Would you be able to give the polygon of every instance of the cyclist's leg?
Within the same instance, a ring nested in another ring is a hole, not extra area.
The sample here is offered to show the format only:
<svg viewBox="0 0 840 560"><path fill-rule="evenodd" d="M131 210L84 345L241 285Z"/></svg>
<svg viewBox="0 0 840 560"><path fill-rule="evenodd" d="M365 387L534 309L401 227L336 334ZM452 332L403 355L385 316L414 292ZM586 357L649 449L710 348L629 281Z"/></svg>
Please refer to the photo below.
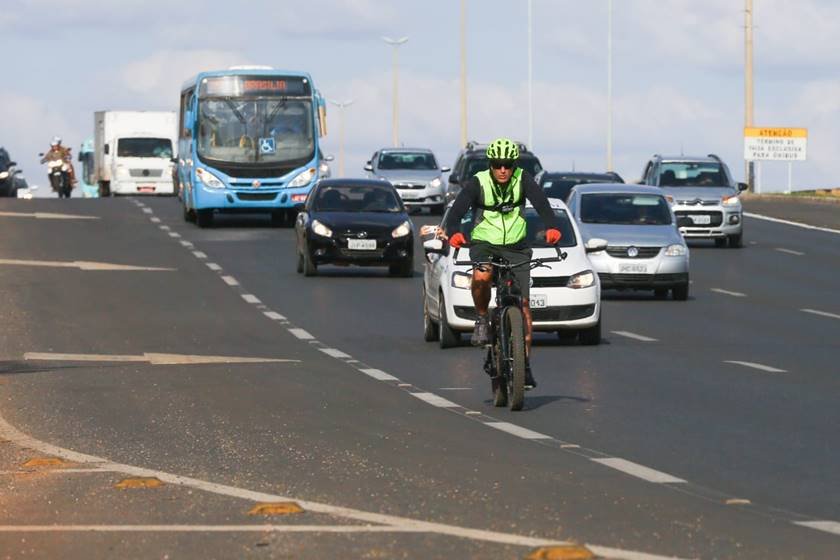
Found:
<svg viewBox="0 0 840 560"><path fill-rule="evenodd" d="M491 294L492 280L492 268L488 266L483 270L477 268L473 269L471 289L474 304L478 315L478 319L475 324L472 340L472 344L479 346L488 343L490 329L488 311ZM477 242L470 247L470 259L477 262L486 262L490 260L491 254L491 246L485 243Z"/></svg>

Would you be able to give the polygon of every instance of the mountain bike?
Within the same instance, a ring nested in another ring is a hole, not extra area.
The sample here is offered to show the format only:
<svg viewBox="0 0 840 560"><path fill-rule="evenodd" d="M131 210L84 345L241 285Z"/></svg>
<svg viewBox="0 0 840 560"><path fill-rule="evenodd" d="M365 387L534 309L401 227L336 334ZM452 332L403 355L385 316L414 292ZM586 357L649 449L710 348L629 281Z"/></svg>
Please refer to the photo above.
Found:
<svg viewBox="0 0 840 560"><path fill-rule="evenodd" d="M523 310L521 288L513 271L519 267L528 266L530 270L542 267L549 267L544 263L561 262L566 259L567 254L556 247L557 257L532 259L513 264L498 256L489 262L458 261L458 248L453 257L455 265L470 265L483 271L488 266L492 267L493 277L492 284L496 287L495 308L490 310L490 338L485 359L484 369L491 379L495 406L500 407L509 406L512 411L520 411L524 405L526 360L525 339L526 328Z"/></svg>

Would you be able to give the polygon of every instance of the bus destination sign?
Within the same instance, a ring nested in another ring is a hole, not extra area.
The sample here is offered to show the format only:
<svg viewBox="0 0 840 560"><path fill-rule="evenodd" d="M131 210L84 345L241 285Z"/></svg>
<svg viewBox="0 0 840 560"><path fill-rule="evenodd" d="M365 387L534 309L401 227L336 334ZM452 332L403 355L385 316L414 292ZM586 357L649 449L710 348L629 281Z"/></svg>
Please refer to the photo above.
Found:
<svg viewBox="0 0 840 560"><path fill-rule="evenodd" d="M288 96L311 95L309 82L305 78L284 76L225 76L202 79L200 97L229 97L252 96Z"/></svg>

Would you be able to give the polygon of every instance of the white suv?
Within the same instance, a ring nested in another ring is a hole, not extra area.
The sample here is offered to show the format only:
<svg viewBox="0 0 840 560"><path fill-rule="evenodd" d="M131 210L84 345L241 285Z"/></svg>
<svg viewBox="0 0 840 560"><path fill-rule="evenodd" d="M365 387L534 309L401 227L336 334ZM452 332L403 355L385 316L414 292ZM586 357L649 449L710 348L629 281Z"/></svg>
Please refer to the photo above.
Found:
<svg viewBox="0 0 840 560"><path fill-rule="evenodd" d="M578 336L580 343L588 345L599 344L601 339L601 324L600 281L587 257L587 250L582 243L582 238L564 203L556 199L548 199L558 219L563 237L558 245L568 255L564 261L551 263L531 271L530 303L534 332L556 332L562 340ZM440 242L434 240L425 242L426 256L424 267L423 298L424 335L426 341L438 341L441 348L453 347L460 343L461 333L472 332L477 315L470 290L471 278L471 266L454 264L454 250L450 248L441 254L435 252ZM528 204L525 215L528 226L527 236L535 258L556 257L556 249L544 243L544 225L535 210ZM468 239L472 226L472 216L470 212L462 221L462 231ZM469 261L469 249L460 249L457 261ZM601 248L594 245L589 251L605 249L606 241ZM491 295L491 308L495 300L495 290Z"/></svg>

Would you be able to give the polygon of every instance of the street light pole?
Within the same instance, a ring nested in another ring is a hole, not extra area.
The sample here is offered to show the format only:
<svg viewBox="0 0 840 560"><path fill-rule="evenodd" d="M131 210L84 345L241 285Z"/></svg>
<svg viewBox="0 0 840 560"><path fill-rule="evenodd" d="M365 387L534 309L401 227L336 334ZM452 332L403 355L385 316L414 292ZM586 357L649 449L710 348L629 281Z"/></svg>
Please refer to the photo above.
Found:
<svg viewBox="0 0 840 560"><path fill-rule="evenodd" d="M607 171L611 173L614 169L613 155L613 63L613 0L608 0L608 19L607 58L607 156Z"/></svg>
<svg viewBox="0 0 840 560"><path fill-rule="evenodd" d="M753 85L753 0L745 0L745 127L750 127L754 126ZM746 168L747 182L752 193L757 187L755 177L754 161L747 161Z"/></svg>
<svg viewBox="0 0 840 560"><path fill-rule="evenodd" d="M399 123L398 100L398 48L407 41L409 37L404 37L397 39L393 39L386 37L381 37L385 42L393 47L393 104L392 127L392 140L394 147L399 146Z"/></svg>
<svg viewBox="0 0 840 560"><path fill-rule="evenodd" d="M461 104L461 146L465 146L468 138L467 121L467 89L466 66L466 0L461 0L460 40L460 56Z"/></svg>
<svg viewBox="0 0 840 560"><path fill-rule="evenodd" d="M342 102L341 101L329 100L331 104L335 105L339 110L339 177L345 177L345 171L344 128L344 109L352 104L355 100L346 100Z"/></svg>
<svg viewBox="0 0 840 560"><path fill-rule="evenodd" d="M533 145L533 0L528 0L527 9L528 14L527 39L528 44L527 53L528 89L528 148L532 151L534 150Z"/></svg>

